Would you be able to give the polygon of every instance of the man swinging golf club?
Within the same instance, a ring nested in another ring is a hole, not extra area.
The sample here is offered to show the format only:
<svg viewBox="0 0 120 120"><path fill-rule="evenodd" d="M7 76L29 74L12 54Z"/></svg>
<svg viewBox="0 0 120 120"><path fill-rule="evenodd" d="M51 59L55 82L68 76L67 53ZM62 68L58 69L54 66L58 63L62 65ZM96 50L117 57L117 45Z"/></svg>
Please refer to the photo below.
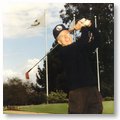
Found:
<svg viewBox="0 0 120 120"><path fill-rule="evenodd" d="M59 45L59 57L61 61L62 65L66 75L66 78L67 86L69 90L69 104L68 113L71 114L101 114L103 109L102 103L102 99L100 94L97 88L97 83L96 74L92 68L91 54L98 46L99 40L100 38L98 32L90 20L83 18L76 23L73 29L76 30L80 30L81 32L81 36L78 36L78 40L76 42L72 42L72 37L70 33L70 32L74 30L69 30L62 24L57 25L53 30L53 35L55 39Z"/></svg>

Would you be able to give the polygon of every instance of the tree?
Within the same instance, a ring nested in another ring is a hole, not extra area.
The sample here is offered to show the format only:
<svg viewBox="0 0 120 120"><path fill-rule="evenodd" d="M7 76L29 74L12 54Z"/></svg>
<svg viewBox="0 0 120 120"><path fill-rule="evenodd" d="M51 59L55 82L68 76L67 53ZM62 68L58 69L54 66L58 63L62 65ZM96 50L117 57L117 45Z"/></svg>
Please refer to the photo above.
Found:
<svg viewBox="0 0 120 120"><path fill-rule="evenodd" d="M39 93L34 90L33 87L34 86L33 83L27 82L22 82L22 80L16 77L17 78L12 78L7 80L9 81L3 84L3 93L4 91L3 98L3 105L6 106L23 105L34 104L38 104L45 103L46 99L46 98L45 94L41 92Z"/></svg>
<svg viewBox="0 0 120 120"><path fill-rule="evenodd" d="M62 90L56 90L55 92L51 92L48 97L49 104L50 103L63 103L68 102L67 96L66 92L65 94Z"/></svg>
<svg viewBox="0 0 120 120"><path fill-rule="evenodd" d="M53 51L49 53L48 58L48 76L49 94L51 91L62 90L65 92L67 91L64 79L65 79L64 71L62 69L60 60L59 60L57 51L59 50L57 46ZM38 85L36 85L36 91L40 91L38 92L42 91L46 92L46 68L45 63L46 65L46 60L44 60L44 66L42 70L38 65L38 73L36 75L36 81ZM54 42L52 47L53 47L57 44L55 43ZM51 49L52 51L52 48Z"/></svg>
<svg viewBox="0 0 120 120"><path fill-rule="evenodd" d="M13 79L8 79L8 83L4 83L3 86L3 92L4 92L3 96L4 102L3 101L4 106L13 105L18 105L27 104L27 100L26 102L27 98L26 89L24 85L23 87L22 80L18 78L11 78Z"/></svg>
<svg viewBox="0 0 120 120"><path fill-rule="evenodd" d="M42 70L38 65L38 73L36 73L36 80L37 84L35 88L33 88L37 91L40 91L38 90L43 91L45 92L46 90L46 74L45 61L44 62L44 66Z"/></svg>

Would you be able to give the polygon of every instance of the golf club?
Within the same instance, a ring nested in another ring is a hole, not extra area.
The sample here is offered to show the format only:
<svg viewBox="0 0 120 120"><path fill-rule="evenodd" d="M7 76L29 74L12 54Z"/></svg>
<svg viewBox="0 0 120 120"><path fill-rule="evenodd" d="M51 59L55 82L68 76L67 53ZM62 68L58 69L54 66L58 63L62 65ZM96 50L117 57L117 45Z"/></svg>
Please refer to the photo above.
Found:
<svg viewBox="0 0 120 120"><path fill-rule="evenodd" d="M31 68L25 73L26 80L27 79L29 79L29 72L38 64L51 52L59 45L57 43L51 51L50 51L43 57Z"/></svg>
<svg viewBox="0 0 120 120"><path fill-rule="evenodd" d="M50 53L51 52L59 45L57 43L51 51L50 51L43 57L31 68L25 73L25 78L28 79L29 79L29 72L37 65ZM72 32L76 29L74 28L70 29L69 28L69 32Z"/></svg>
<svg viewBox="0 0 120 120"><path fill-rule="evenodd" d="M37 65L50 53L51 52L59 45L57 43L51 51L50 51L43 57L31 68L25 73L25 78L28 79L29 79L29 72ZM69 32L71 32L75 30L74 27L73 29L69 29Z"/></svg>

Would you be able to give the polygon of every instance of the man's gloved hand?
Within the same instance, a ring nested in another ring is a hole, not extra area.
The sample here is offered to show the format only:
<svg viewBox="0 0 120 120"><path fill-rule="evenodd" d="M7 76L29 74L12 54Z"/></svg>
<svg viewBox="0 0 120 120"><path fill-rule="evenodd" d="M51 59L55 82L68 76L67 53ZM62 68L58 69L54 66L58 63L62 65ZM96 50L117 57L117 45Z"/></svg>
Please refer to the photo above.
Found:
<svg viewBox="0 0 120 120"><path fill-rule="evenodd" d="M83 24L88 27L90 27L92 25L91 20L86 19L86 20Z"/></svg>
<svg viewBox="0 0 120 120"><path fill-rule="evenodd" d="M80 30L83 26L84 28L84 23L86 20L87 19L83 18L82 19L78 21L74 27L75 30Z"/></svg>
<svg viewBox="0 0 120 120"><path fill-rule="evenodd" d="M92 25L91 20L90 20L83 18L82 19L78 21L76 25L74 27L75 30L81 30L82 27L87 27L85 26L90 27Z"/></svg>

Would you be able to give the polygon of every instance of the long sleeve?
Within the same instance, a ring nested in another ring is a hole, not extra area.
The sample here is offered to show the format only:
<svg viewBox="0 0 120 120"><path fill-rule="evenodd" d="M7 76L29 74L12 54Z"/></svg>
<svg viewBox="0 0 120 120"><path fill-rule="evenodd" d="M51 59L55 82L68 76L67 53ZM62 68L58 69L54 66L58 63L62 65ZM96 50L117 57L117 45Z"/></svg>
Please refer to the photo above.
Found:
<svg viewBox="0 0 120 120"><path fill-rule="evenodd" d="M85 27L81 29L81 37L75 42L70 45L62 47L62 45L61 48L62 48L60 54L60 56L66 56L66 53L70 55L67 56L71 55L71 53L75 54L77 50L78 51L81 52L86 51L93 52L99 45L100 38L99 33L97 30L97 29L90 27L92 28ZM92 33L93 37L92 35L91 41L89 41L90 39L89 32ZM64 57L61 58L65 59Z"/></svg>
<svg viewBox="0 0 120 120"><path fill-rule="evenodd" d="M89 29L89 30L92 34L92 39L88 44L89 49L93 51L94 50L98 47L100 46L100 41L101 37L97 29L92 27L92 28Z"/></svg>
<svg viewBox="0 0 120 120"><path fill-rule="evenodd" d="M89 38L88 34L89 30L87 27L85 27L81 29L81 37L77 39L79 40L77 42L75 42L81 46L86 46L88 43Z"/></svg>
<svg viewBox="0 0 120 120"><path fill-rule="evenodd" d="M72 43L72 44L65 47L63 48L67 48L70 49L68 48L76 49L77 48L82 49L86 49L86 48L88 45L89 38L88 34L89 30L87 27L85 27L81 29L81 35L76 42Z"/></svg>

